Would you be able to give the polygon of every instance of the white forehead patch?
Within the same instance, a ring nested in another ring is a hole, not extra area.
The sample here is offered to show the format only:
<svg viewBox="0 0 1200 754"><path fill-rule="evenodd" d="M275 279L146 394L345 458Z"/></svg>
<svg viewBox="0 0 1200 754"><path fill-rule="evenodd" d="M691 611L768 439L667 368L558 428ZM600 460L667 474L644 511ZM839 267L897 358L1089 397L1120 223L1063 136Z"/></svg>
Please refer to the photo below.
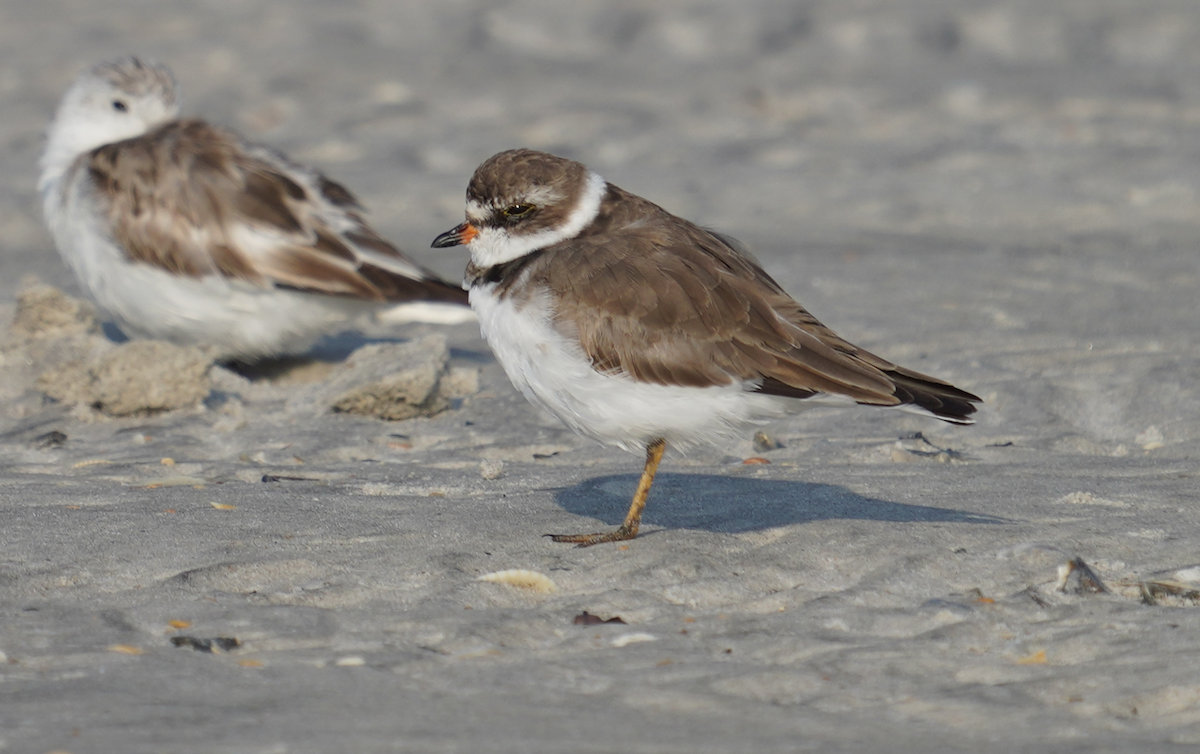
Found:
<svg viewBox="0 0 1200 754"><path fill-rule="evenodd" d="M468 199L466 203L466 215L468 222L477 225L482 223L488 217L488 207L473 199Z"/></svg>
<svg viewBox="0 0 1200 754"><path fill-rule="evenodd" d="M487 215L486 208L474 201L467 201L467 217L476 226L478 233L468 245L474 264L484 268L514 260L531 252L574 238L597 217L601 202L607 190L607 183L600 175L589 171L584 188L576 205L562 225L525 235L510 233L507 228L498 228L482 225L482 221ZM538 203L539 195L535 192L528 195L530 202ZM552 196L552 190L546 187L544 196Z"/></svg>

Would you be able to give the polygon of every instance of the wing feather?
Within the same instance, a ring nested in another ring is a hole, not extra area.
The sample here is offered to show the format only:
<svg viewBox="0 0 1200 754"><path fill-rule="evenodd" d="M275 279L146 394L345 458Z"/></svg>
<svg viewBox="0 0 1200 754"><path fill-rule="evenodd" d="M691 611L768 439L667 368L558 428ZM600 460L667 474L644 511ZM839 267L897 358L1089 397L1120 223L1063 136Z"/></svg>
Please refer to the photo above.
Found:
<svg viewBox="0 0 1200 754"><path fill-rule="evenodd" d="M367 226L357 202L346 188L267 149L241 142L237 135L198 120L182 120L169 123L143 136L101 147L87 157L87 167L98 197L104 200L114 239L131 260L190 277L217 275L265 287L274 286L381 301L433 301L466 304L466 293L411 261Z"/></svg>
<svg viewBox="0 0 1200 754"><path fill-rule="evenodd" d="M638 222L605 216L597 225L608 232L584 234L542 252L543 257L529 273L535 282L565 293L557 299L556 324L562 331L574 333L592 364L600 371L625 373L639 380L668 385L705 387L739 382L757 385L761 392L798 398L828 393L875 405L916 404L949 421L966 421L979 399L942 381L897 366L841 339L792 299L754 261L723 238L677 218L635 196L611 186L619 201L607 202L605 212L638 216L658 212L664 222Z"/></svg>

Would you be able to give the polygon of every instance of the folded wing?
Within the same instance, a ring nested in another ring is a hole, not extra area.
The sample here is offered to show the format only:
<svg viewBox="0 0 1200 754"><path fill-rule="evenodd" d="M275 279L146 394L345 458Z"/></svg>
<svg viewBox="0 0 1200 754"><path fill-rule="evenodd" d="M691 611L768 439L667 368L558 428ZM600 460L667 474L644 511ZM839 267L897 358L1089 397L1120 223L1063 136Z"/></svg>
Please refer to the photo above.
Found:
<svg viewBox="0 0 1200 754"><path fill-rule="evenodd" d="M560 299L558 326L573 331L596 370L625 373L639 380L668 385L705 387L737 381L754 384L759 392L805 400L821 394L843 396L864 404L887 406L914 405L950 422L968 423L980 398L940 380L897 366L840 338L787 295L762 269L719 236L672 217L673 223L634 223L624 227L619 244L605 243L600 235L583 235L546 253L555 255L555 264L542 264L530 274L542 275L553 289L571 291ZM621 218L605 218L607 227L621 226ZM625 204L637 198L627 194Z"/></svg>
<svg viewBox="0 0 1200 754"><path fill-rule="evenodd" d="M174 121L140 137L104 146L84 157L94 187L108 211L114 238L130 259L186 276L218 275L265 287L273 286L380 301L425 301L466 304L466 293L417 265L371 229L350 191L315 172L291 163L274 151L242 142L235 134L198 120Z"/></svg>

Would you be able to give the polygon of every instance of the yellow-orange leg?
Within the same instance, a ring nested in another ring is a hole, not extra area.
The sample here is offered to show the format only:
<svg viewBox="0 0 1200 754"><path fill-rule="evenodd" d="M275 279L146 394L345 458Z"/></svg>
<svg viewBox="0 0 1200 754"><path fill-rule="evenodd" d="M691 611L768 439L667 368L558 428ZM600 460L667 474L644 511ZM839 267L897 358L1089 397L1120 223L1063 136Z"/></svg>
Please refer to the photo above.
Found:
<svg viewBox="0 0 1200 754"><path fill-rule="evenodd" d="M666 443L664 439L658 437L647 445L645 466L628 512L622 525L614 532L573 535L546 535L556 542L575 543L581 548L607 542L614 542L632 539L637 535L643 510L658 467L665 451Z"/></svg>

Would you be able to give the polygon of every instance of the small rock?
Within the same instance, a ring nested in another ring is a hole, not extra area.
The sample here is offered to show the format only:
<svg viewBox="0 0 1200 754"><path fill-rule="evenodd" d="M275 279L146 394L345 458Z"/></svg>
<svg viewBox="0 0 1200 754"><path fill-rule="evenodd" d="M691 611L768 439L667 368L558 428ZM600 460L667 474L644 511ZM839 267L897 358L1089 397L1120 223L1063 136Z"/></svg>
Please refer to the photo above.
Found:
<svg viewBox="0 0 1200 754"><path fill-rule="evenodd" d="M488 480L494 480L503 476L504 468L504 461L496 459L486 459L480 462L480 473L482 478Z"/></svg>
<svg viewBox="0 0 1200 754"><path fill-rule="evenodd" d="M449 406L449 399L439 391L439 384L446 374L446 367L449 356L445 336L431 335L418 340L404 343L376 343L359 348L337 367L324 383L301 389L288 401L288 410L317 413L323 413L330 410L396 420L436 414Z"/></svg>
<svg viewBox="0 0 1200 754"><path fill-rule="evenodd" d="M784 447L782 443L772 436L762 431L757 431L753 437L753 445L755 452L760 453L768 452L772 450L780 449Z"/></svg>
<svg viewBox="0 0 1200 754"><path fill-rule="evenodd" d="M29 446L36 449L48 449L61 447L68 441L68 436L60 430L54 430L40 435L29 441Z"/></svg>

